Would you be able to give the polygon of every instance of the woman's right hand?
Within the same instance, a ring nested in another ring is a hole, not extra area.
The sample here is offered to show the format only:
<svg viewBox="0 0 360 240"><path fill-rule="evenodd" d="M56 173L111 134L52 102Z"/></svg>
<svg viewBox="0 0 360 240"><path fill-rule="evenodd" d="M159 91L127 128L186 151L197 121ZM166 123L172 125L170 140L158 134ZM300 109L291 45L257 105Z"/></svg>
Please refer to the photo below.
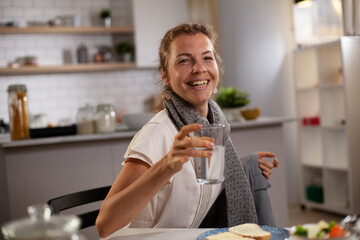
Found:
<svg viewBox="0 0 360 240"><path fill-rule="evenodd" d="M174 142L171 149L165 156L165 161L167 165L172 171L176 172L180 171L184 163L188 161L190 157L211 157L212 153L211 150L214 146L214 138L196 137L188 137L189 133L196 131L201 129L202 125L195 123L183 126L180 131L175 137ZM201 148L206 148L210 150L206 150L194 149L194 147Z"/></svg>

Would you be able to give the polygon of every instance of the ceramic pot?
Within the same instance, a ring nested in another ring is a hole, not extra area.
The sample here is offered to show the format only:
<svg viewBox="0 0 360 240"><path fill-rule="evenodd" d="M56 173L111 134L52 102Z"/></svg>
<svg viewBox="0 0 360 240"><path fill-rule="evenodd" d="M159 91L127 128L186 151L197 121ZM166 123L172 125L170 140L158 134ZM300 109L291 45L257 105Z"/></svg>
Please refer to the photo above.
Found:
<svg viewBox="0 0 360 240"><path fill-rule="evenodd" d="M242 107L237 107L235 108L226 108L222 109L226 119L227 119L228 122L239 121L244 121L244 119L241 113Z"/></svg>

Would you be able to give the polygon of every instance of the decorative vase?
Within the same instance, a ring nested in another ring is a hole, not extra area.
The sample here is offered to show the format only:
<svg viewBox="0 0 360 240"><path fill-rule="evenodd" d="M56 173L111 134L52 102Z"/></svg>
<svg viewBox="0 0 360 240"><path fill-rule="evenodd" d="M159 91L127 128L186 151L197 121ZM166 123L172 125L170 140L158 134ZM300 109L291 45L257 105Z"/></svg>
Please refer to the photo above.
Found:
<svg viewBox="0 0 360 240"><path fill-rule="evenodd" d="M239 121L244 121L244 119L241 113L242 107L236 107L234 108L226 108L222 109L226 119L227 119L228 122Z"/></svg>
<svg viewBox="0 0 360 240"><path fill-rule="evenodd" d="M132 58L132 54L130 53L124 53L120 54L120 61L123 62L131 62Z"/></svg>
<svg viewBox="0 0 360 240"><path fill-rule="evenodd" d="M102 19L103 25L103 26L107 28L111 27L111 17L107 17Z"/></svg>

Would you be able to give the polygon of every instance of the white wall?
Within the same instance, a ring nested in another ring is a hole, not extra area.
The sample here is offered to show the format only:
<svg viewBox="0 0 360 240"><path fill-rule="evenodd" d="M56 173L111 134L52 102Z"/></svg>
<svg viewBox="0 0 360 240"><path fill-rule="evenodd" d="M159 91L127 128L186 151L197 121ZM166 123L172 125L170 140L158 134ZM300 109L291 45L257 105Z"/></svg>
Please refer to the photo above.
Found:
<svg viewBox="0 0 360 240"><path fill-rule="evenodd" d="M291 53L294 46L292 27L292 1L278 0L265 1L261 0L242 1L236 0L229 0L225 1L219 1L219 26L221 47L225 68L224 84L228 86L234 86L249 92L251 95L252 102L250 106L256 106L262 108L262 116L283 116L290 117L295 116L294 94L292 70L292 60ZM287 154L286 159L280 159L280 161L286 161L288 176L288 196L290 203L298 201L298 193L296 177L296 152L295 124L286 124L286 134L285 138Z"/></svg>
<svg viewBox="0 0 360 240"><path fill-rule="evenodd" d="M136 30L135 41L137 48L136 54L137 60L137 66L148 66L157 67L159 66L158 57L159 46L162 38L169 29L179 24L189 21L187 0L134 0L132 2L133 6L134 26Z"/></svg>

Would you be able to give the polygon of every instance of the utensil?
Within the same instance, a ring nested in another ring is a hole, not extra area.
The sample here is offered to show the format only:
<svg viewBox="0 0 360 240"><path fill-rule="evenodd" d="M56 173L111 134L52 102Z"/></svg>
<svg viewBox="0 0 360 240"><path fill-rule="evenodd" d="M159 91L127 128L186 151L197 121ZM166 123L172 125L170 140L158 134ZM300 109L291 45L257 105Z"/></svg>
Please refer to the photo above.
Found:
<svg viewBox="0 0 360 240"><path fill-rule="evenodd" d="M341 227L345 230L348 230L350 228L350 224L355 222L357 219L357 215L347 215L342 221L341 219L340 225L339 223L340 227Z"/></svg>

